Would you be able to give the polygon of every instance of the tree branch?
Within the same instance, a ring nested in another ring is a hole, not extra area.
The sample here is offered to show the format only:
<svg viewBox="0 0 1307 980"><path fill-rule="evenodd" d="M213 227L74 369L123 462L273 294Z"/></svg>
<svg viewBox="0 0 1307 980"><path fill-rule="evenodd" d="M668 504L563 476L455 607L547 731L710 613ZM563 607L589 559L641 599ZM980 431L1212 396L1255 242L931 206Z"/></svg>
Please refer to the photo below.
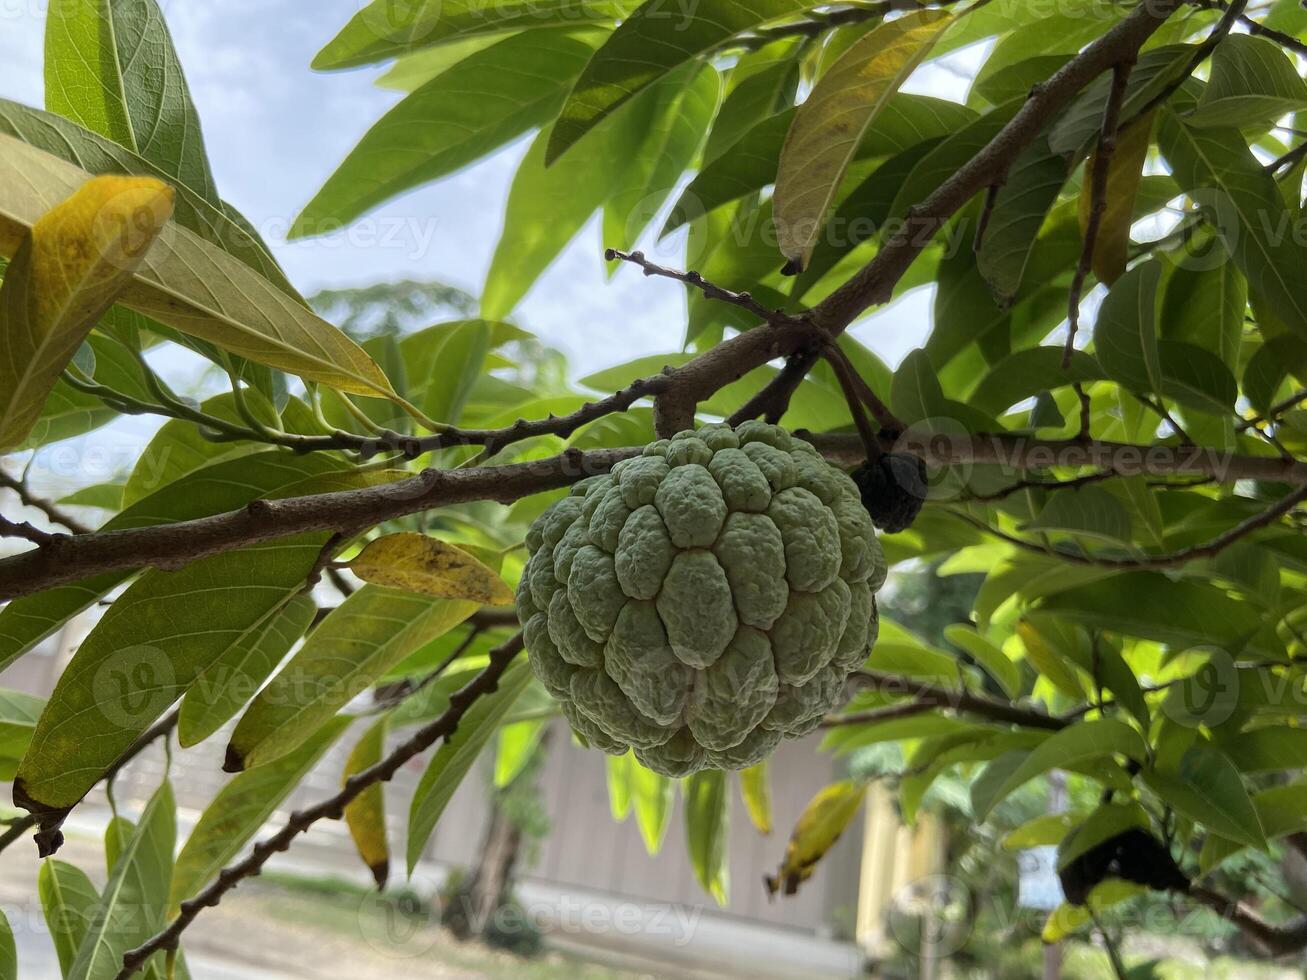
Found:
<svg viewBox="0 0 1307 980"><path fill-rule="evenodd" d="M0 486L14 492L22 504L40 511L50 520L67 528L75 534L82 534L90 532L90 528L68 514L56 504L32 493L25 481L14 477L0 467Z"/></svg>
<svg viewBox="0 0 1307 980"><path fill-rule="evenodd" d="M724 302L741 308L773 326L793 326L798 322L798 318L781 310L769 309L758 302L748 292L736 292L711 283L696 271L682 271L652 263L641 251L625 252L612 248L605 250L605 257L609 262L620 260L640 267L646 277L661 277L678 281L697 289L708 299Z"/></svg>
<svg viewBox="0 0 1307 980"><path fill-rule="evenodd" d="M1016 537L960 511L950 511L958 518L985 532L1024 550L1080 565L1122 569L1160 569L1173 568L1195 560L1213 557L1255 531L1268 526L1287 514L1307 497L1307 485L1288 494L1271 507L1247 519L1210 541L1169 553L1126 558L1119 558L1069 551Z"/></svg>
<svg viewBox="0 0 1307 980"><path fill-rule="evenodd" d="M851 675L849 681L855 688L867 688L891 695L904 695L913 697L916 703L978 715L995 721L1055 731L1065 728L1069 722L1032 708L1027 708L964 690L937 686L915 678L863 669Z"/></svg>
<svg viewBox="0 0 1307 980"><path fill-rule="evenodd" d="M1117 63L1133 57L1183 0L1146 0L1034 90L1024 106L982 150L909 211L903 223L859 273L814 308L813 319L834 334L842 331L869 307L887 302L900 278L945 222L975 195L1004 174L1020 154L1087 84Z"/></svg>
<svg viewBox="0 0 1307 980"><path fill-rule="evenodd" d="M292 814L285 825L273 836L258 843L244 859L222 870L211 884L191 899L181 903L179 914L163 931L125 955L116 980L126 980L135 973L157 952L177 949L183 933L204 908L214 906L243 880L258 875L272 855L287 850L296 838L322 819L341 819L346 806L370 787L390 780L403 765L439 741L454 734L463 717L478 698L495 691L504 672L523 647L522 634L518 635L491 652L488 665L477 677L451 696L449 707L439 718L421 728L378 763L350 777L336 794L312 806Z"/></svg>
<svg viewBox="0 0 1307 980"><path fill-rule="evenodd" d="M252 501L238 510L199 519L163 525L58 538L55 542L0 560L0 598L14 598L103 571L150 567L175 568L206 556L307 531L343 531L454 503L484 500L510 502L532 494L569 485L591 475L607 472L617 461L638 454L638 449L598 450L587 452L571 449L548 459L508 465L448 470L427 470L411 478L380 486L302 497Z"/></svg>
<svg viewBox="0 0 1307 980"><path fill-rule="evenodd" d="M1202 477L1223 483L1251 480L1283 483L1298 486L1307 485L1307 462L1229 452L1209 447L1161 444L1147 445L1101 440L1082 441L1078 439L1043 440L1012 433L987 433L956 437L938 433L908 431L894 440L894 447L914 454L936 466L976 464L994 465L1014 471L1043 470L1055 467L1100 469L1122 476L1141 475L1159 477L1184 475ZM810 442L832 461L853 465L861 461L861 441L856 435L837 433L815 433L800 429L795 434ZM882 437L882 446L890 449L890 443Z"/></svg>
<svg viewBox="0 0 1307 980"><path fill-rule="evenodd" d="M1103 217L1108 207L1108 180L1120 125L1120 117L1134 63L1132 58L1114 64L1112 83L1104 112L1095 155L1092 162L1090 182L1090 205L1081 254L1073 278L1068 297L1068 331L1062 362L1063 371L1070 367L1079 321L1079 310L1084 284L1092 267L1097 238Z"/></svg>
<svg viewBox="0 0 1307 980"><path fill-rule="evenodd" d="M554 457L525 463L451 470L428 470L411 478L382 486L302 497L255 501L238 510L180 523L57 538L55 542L0 560L0 598L9 599L106 571L152 567L176 568L203 557L308 531L333 531L368 525L455 503L489 499L506 503L608 471L618 461L639 454L639 447L583 452L573 449ZM1123 475L1192 475L1227 482L1250 479L1307 487L1307 463L1271 457L1244 455L1201 447L1152 446L1102 441L1037 440L1018 435L990 434L953 439L937 434L916 438L910 433L892 443L882 436L882 447L909 451L932 464L997 464L1017 471L1090 467ZM800 433L834 461L854 464L862 461L865 453L858 435ZM757 330L739 336L779 339L799 331Z"/></svg>

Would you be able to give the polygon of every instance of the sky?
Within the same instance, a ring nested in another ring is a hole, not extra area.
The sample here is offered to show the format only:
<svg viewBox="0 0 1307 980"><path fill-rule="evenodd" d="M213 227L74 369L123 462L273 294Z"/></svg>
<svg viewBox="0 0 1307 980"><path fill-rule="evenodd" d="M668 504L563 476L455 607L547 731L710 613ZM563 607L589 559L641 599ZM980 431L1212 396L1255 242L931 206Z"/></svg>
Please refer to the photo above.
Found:
<svg viewBox="0 0 1307 980"><path fill-rule="evenodd" d="M311 4L286 0L227 0L223 4L163 0L162 6L200 115L210 158L220 192L257 226L301 292L403 278L438 279L479 294L500 231L508 187L529 140L523 140L455 175L392 200L341 233L307 241L285 242L286 227L369 127L402 96L374 84L389 65L321 74L308 68L313 55L343 26L365 0L316 0ZM577 376L644 355L677 350L685 328L684 295L680 284L647 278L627 267L610 280L605 273L597 220L587 227L536 284L513 318L568 355ZM47 0L0 0L0 96L37 106L43 106L42 49ZM919 290L855 328L855 335L893 365L921 342L930 318L930 291ZM919 71L906 88L956 99L960 73L974 67L982 53L972 48ZM152 423L137 419L122 429L123 438L147 439Z"/></svg>

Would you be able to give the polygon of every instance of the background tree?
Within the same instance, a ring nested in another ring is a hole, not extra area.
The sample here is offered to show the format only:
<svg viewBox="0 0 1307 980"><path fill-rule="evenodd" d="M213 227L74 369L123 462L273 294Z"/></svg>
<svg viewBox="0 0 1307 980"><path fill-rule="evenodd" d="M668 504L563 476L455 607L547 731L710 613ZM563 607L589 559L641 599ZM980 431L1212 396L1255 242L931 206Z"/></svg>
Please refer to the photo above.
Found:
<svg viewBox="0 0 1307 980"><path fill-rule="evenodd" d="M1304 14L1296 3L1065 0L1053 13L1006 1L933 4L702 0L672 17L663 2L376 3L360 11L315 59L324 71L396 59L414 87L365 137L295 221L293 235L318 234L531 132L477 315L356 342L309 310L249 224L218 195L180 68L154 0L55 4L49 14L46 110L0 101L0 252L8 259L0 300L0 450L20 455L135 413L166 420L125 483L86 489L100 522L38 498L18 476L5 483L70 534L4 518L17 550L0 562L0 664L10 663L93 603L111 601L46 702L12 695L0 701L14 801L32 814L7 833L54 853L66 814L152 738L194 746L240 716L226 752L230 781L173 862L172 792L163 784L120 851L100 912L66 949L69 976L125 976L169 958L193 920L319 820L345 818L379 879L390 859L376 788L416 755L435 748L411 805L407 859L418 856L451 791L501 723L551 709L503 616L466 644L459 626L509 594L527 524L574 484L699 421L768 419L802 431L829 459L858 469L890 563L942 561L939 574L984 574L969 621L944 630L947 647L889 619L844 711L828 720L827 751L900 743L899 803L909 817L933 782L957 773L977 822L1056 767L1094 804L1021 829L1023 842L1059 844L1070 904L1051 915L1044 936L1056 939L1151 888L1214 910L1268 955L1307 946L1307 920L1247 902L1221 870L1242 855L1298 847L1306 827L1303 637L1307 256L1302 227ZM570 382L554 356L526 375L515 356L532 338L509 317L538 275L592 216L601 213L607 257L686 284L687 322L668 352ZM278 799L334 740L358 740L343 787L251 847L259 824L234 807L244 794ZM930 283L935 315L925 343L892 371L847 331L869 311ZM723 895L723 774L699 773L685 785L694 868L707 889ZM956 100L903 90L918 65L989 38L988 58ZM175 344L213 362L230 384L199 404L178 394L147 355ZM663 822L676 787L625 758L609 765L616 793L638 784ZM349 567L365 584L328 611L314 609L314 584ZM372 685L402 691L356 731L347 691ZM685 272L632 248L681 247ZM825 798L856 804L856 781Z"/></svg>

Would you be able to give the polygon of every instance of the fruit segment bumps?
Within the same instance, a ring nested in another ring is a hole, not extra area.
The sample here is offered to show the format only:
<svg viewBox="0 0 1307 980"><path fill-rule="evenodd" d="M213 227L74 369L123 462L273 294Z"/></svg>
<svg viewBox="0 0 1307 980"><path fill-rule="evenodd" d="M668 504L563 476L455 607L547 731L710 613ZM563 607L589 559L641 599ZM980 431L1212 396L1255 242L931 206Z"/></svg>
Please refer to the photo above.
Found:
<svg viewBox="0 0 1307 980"><path fill-rule="evenodd" d="M738 427L708 426L653 443L603 476L582 481L535 522L526 537L530 555L515 600L532 668L576 730L593 745L616 755L632 748L642 764L664 775L683 776L704 768L737 769L752 766L771 753L781 739L805 736L842 698L847 676L863 664L875 640L878 624L875 597L885 578L885 560L855 483L808 444L777 426L750 421Z"/></svg>

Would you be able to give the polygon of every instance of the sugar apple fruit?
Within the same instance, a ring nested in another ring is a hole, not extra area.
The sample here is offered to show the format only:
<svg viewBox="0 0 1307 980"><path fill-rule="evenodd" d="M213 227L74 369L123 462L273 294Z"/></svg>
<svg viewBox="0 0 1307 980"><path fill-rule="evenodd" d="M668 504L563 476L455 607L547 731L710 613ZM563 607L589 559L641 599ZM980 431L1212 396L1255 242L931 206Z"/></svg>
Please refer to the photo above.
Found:
<svg viewBox="0 0 1307 980"><path fill-rule="evenodd" d="M841 698L847 676L864 662L877 633L876 592L884 582L886 562L853 480L821 458L814 447L776 426L749 421L735 429L715 424L657 441L607 474L582 481L532 525L525 540L530 554L517 594L517 608L533 670L577 731L596 747L617 755L632 747L642 764L665 775L683 776L703 768L741 769L766 758L782 738L806 735Z"/></svg>

